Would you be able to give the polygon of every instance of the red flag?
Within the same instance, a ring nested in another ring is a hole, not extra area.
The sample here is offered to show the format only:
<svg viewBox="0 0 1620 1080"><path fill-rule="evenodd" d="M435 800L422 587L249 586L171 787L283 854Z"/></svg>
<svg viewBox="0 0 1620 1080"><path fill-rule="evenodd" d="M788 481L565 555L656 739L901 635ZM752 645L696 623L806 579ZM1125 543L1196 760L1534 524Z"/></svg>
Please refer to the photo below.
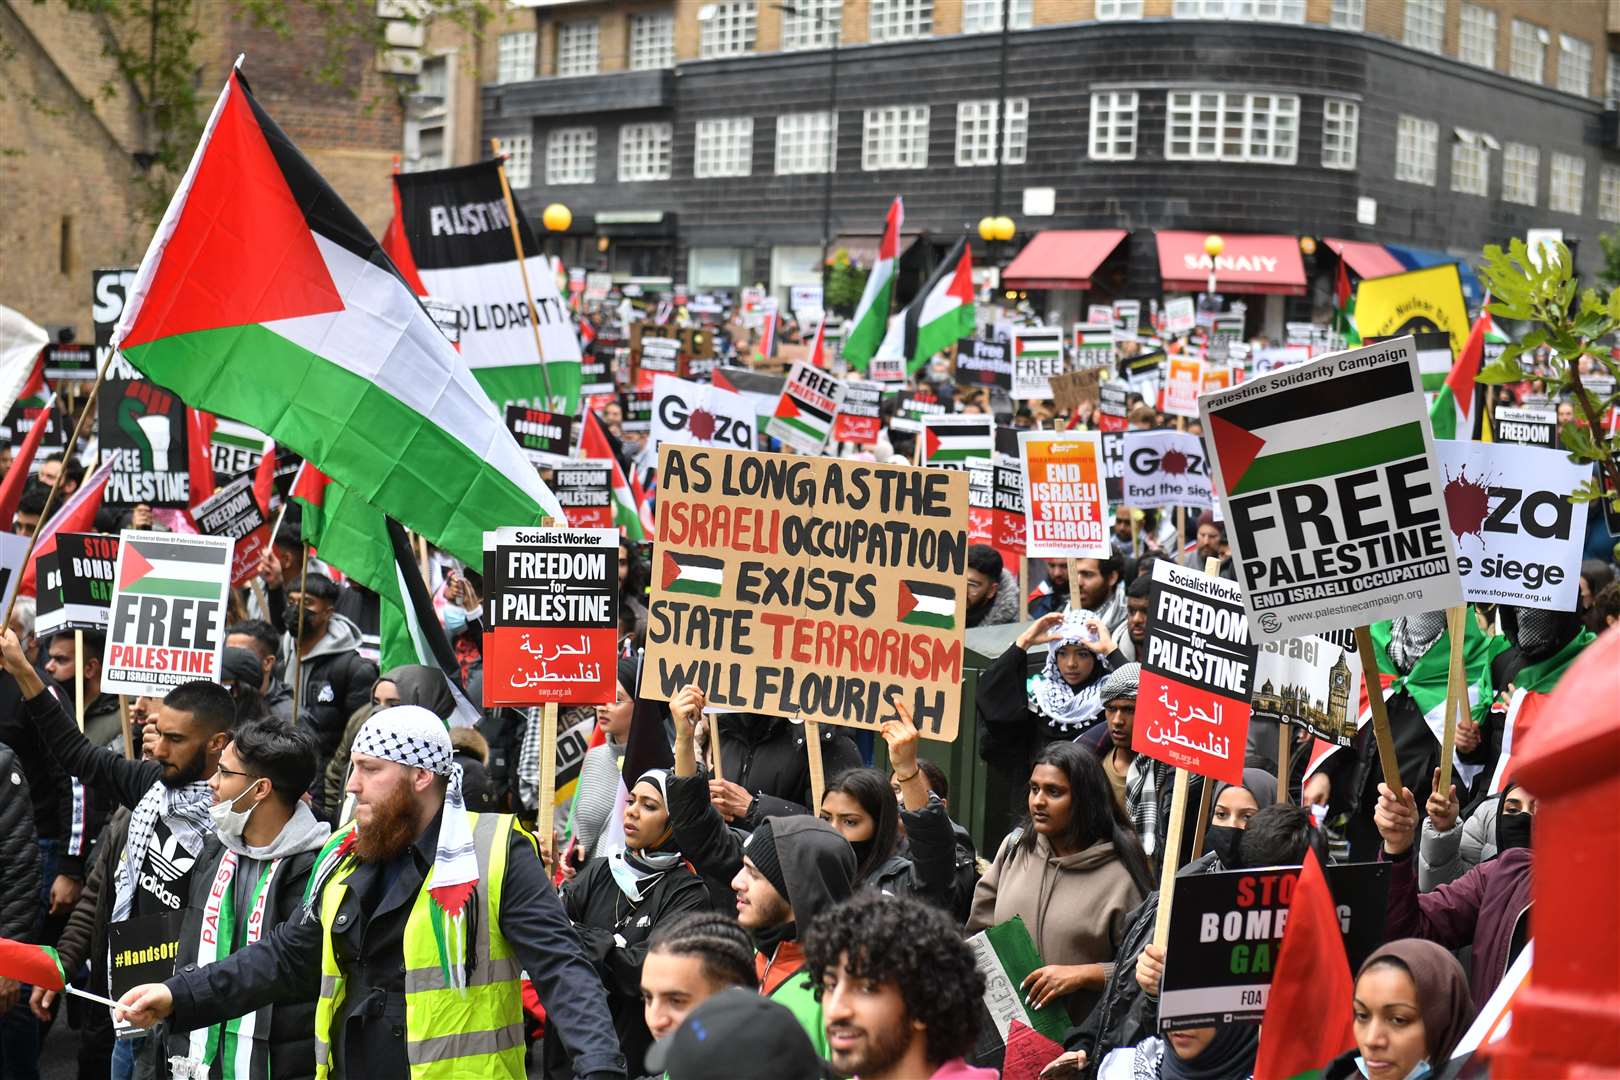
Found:
<svg viewBox="0 0 1620 1080"><path fill-rule="evenodd" d="M0 976L56 992L64 991L66 979L55 948L0 938Z"/></svg>
<svg viewBox="0 0 1620 1080"><path fill-rule="evenodd" d="M270 514L270 502L272 496L276 462L276 444L271 440L256 469L253 484L253 490L263 515L268 521Z"/></svg>
<svg viewBox="0 0 1620 1080"><path fill-rule="evenodd" d="M1260 1044L1253 1080L1283 1080L1314 1072L1355 1044L1352 1018L1354 989L1334 901L1315 853L1308 850L1295 888L1262 1023Z"/></svg>
<svg viewBox="0 0 1620 1080"><path fill-rule="evenodd" d="M18 585L18 595L36 596L36 568L39 557L55 552L57 532L95 532L94 520L101 507L105 489L113 467L113 462L109 460L90 476L40 529L33 555L24 569Z"/></svg>
<svg viewBox="0 0 1620 1080"><path fill-rule="evenodd" d="M190 480L189 503L194 506L212 496L215 490L214 475L211 459L211 445L214 432L217 426L217 419L212 413L187 407L186 411L188 432L188 468Z"/></svg>
<svg viewBox="0 0 1620 1080"><path fill-rule="evenodd" d="M824 335L826 327L827 318L825 312L820 322L810 351L809 362L814 367L823 369L827 367L825 351Z"/></svg>
<svg viewBox="0 0 1620 1080"><path fill-rule="evenodd" d="M15 455L0 487L0 527L10 530L22 494L30 475L30 467L53 415L54 399L54 394L45 403L44 410L38 417Z"/></svg>

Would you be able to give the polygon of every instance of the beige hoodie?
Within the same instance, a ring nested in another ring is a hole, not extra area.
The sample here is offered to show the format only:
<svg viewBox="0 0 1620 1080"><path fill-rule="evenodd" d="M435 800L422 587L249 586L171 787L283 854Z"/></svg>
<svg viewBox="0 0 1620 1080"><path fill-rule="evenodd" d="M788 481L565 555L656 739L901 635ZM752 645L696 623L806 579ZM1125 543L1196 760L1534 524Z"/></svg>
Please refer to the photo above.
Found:
<svg viewBox="0 0 1620 1080"><path fill-rule="evenodd" d="M1046 837L1037 835L1033 850L1023 850L1010 834L1003 842L988 873L978 882L967 928L969 934L1022 916L1043 964L1103 964L1105 981L1111 970L1128 914L1144 897L1107 840L1068 856L1055 856ZM1100 991L1082 990L1061 999L1076 1024L1086 1016L1100 996Z"/></svg>

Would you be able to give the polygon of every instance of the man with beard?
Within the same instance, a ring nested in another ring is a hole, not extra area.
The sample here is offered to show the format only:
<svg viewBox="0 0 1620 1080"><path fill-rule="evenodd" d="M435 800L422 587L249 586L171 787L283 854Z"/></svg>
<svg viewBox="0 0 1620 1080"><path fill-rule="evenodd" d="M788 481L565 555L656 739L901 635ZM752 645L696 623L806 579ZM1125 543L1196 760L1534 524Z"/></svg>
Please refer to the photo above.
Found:
<svg viewBox="0 0 1620 1080"><path fill-rule="evenodd" d="M966 574L968 606L966 618L968 627L1000 625L1019 621L1017 578L1004 567L1000 553L991 545L975 544L968 549Z"/></svg>
<svg viewBox="0 0 1620 1080"><path fill-rule="evenodd" d="M1117 639L1120 651L1129 661L1140 662L1145 655L1150 605L1151 577L1139 576L1128 584L1125 591L1126 614L1125 623L1126 632Z"/></svg>
<svg viewBox="0 0 1620 1080"><path fill-rule="evenodd" d="M181 909L189 893L191 872L213 827L208 810L214 800L208 782L216 770L221 751L229 743L235 705L224 688L205 681L188 682L170 691L157 711L151 760L132 761L90 742L45 687L25 657L15 634L8 630L0 636L0 659L23 693L25 713L62 769L93 789L104 790L132 811L125 848L114 864L109 923L160 915L172 921L174 941L178 938ZM113 1053L113 1076L128 1076L144 1049L145 1038L120 1039Z"/></svg>
<svg viewBox="0 0 1620 1080"><path fill-rule="evenodd" d="M121 728L117 696L103 693L101 689L102 659L105 643L103 635L87 631L83 636L84 653L83 662L84 710L82 730L93 745L116 749L121 748ZM76 635L70 632L53 634L46 646L45 672L62 690L67 701L73 701L76 690Z"/></svg>
<svg viewBox="0 0 1620 1080"><path fill-rule="evenodd" d="M466 1075L520 1080L525 1074L521 974L527 973L570 1056L575 1076L604 1080L625 1076L625 1063L611 1026L604 992L542 867L535 842L509 815L468 813L463 800L461 774L444 721L421 706L403 705L381 710L365 721L351 748L352 773L345 789L356 797L355 820L332 837L318 856L305 904L267 936L215 963L130 990L122 999L124 1014L143 1027L169 1016L173 1030L193 1030L284 1000L313 999L316 1076L376 1080L448 1080Z"/></svg>
<svg viewBox="0 0 1620 1080"><path fill-rule="evenodd" d="M832 1066L842 1075L857 1075L865 1080L995 1080L996 1071L968 1066L963 1058L976 1044L985 982L971 950L947 915L915 900L866 891L822 913L805 936L807 969L819 980L819 995Z"/></svg>

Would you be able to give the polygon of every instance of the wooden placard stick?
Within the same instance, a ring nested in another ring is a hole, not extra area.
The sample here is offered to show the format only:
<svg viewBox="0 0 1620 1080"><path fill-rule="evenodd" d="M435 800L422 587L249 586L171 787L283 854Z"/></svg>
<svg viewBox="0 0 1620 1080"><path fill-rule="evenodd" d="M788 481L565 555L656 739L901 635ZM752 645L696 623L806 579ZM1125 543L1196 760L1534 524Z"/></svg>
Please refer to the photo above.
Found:
<svg viewBox="0 0 1620 1080"><path fill-rule="evenodd" d="M1284 720L1279 720L1279 731L1277 789L1277 804L1286 804L1291 803L1288 788L1291 771L1292 733L1290 725Z"/></svg>
<svg viewBox="0 0 1620 1080"><path fill-rule="evenodd" d="M712 753L713 776L717 780L724 781L723 764L718 726L719 713L709 715L706 721L709 745Z"/></svg>
<svg viewBox="0 0 1620 1080"><path fill-rule="evenodd" d="M75 651L74 671L75 707L75 716L80 733L84 733L84 699L85 695L84 678L84 631L76 629L74 633Z"/></svg>
<svg viewBox="0 0 1620 1080"><path fill-rule="evenodd" d="M539 756L539 786L536 830L548 867L554 869L555 846L553 837L558 731L558 705L554 701L542 704Z"/></svg>
<svg viewBox="0 0 1620 1080"><path fill-rule="evenodd" d="M1459 715L1471 715L1464 663L1464 644L1468 609L1465 603L1447 610L1447 628L1450 639L1447 691L1440 755L1440 773L1437 791L1443 796L1451 786L1456 731Z"/></svg>
<svg viewBox="0 0 1620 1080"><path fill-rule="evenodd" d="M1364 625L1356 628L1355 632L1358 654L1362 664L1364 681L1367 688L1375 735L1384 783L1398 796L1402 788L1401 779L1385 702L1382 685L1374 687L1373 683L1379 681L1379 672L1369 627Z"/></svg>
<svg viewBox="0 0 1620 1080"><path fill-rule="evenodd" d="M1180 849L1188 797L1189 773L1185 769L1177 767L1175 775L1166 842L1163 850L1159 896L1153 939L1153 943L1161 949L1166 946ZM1205 783L1206 791L1212 786L1206 776Z"/></svg>
<svg viewBox="0 0 1620 1080"><path fill-rule="evenodd" d="M1028 618L1029 576L1029 556L1021 554L1018 558L1019 564L1018 575L1019 589L1018 614L1020 623Z"/></svg>
<svg viewBox="0 0 1620 1080"><path fill-rule="evenodd" d="M1197 858L1202 852L1211 815L1215 782L1206 775L1203 779L1191 853L1193 858ZM1175 856L1179 861L1179 850Z"/></svg>
<svg viewBox="0 0 1620 1080"><path fill-rule="evenodd" d="M540 321L533 297L533 291L530 285L516 210L504 164L505 160L498 139L491 137L490 142L492 153L498 164L498 174L508 217L512 239L529 314L531 327L539 361L542 387L548 409L552 407L547 363L540 328Z"/></svg>
<svg viewBox="0 0 1620 1080"><path fill-rule="evenodd" d="M803 722L812 791L812 800L814 805L810 808L812 815L818 815L825 793L825 780L819 722L805 718Z"/></svg>
<svg viewBox="0 0 1620 1080"><path fill-rule="evenodd" d="M131 725L130 721L127 696L118 694L120 721L124 751L126 760L136 760L136 755L134 751Z"/></svg>
<svg viewBox="0 0 1620 1080"><path fill-rule="evenodd" d="M302 673L301 667L302 637L306 599L309 548L307 542L303 542L301 533L301 564L298 607L294 640L292 646L291 668L293 685L293 723L296 727L301 722Z"/></svg>
<svg viewBox="0 0 1620 1080"><path fill-rule="evenodd" d="M1081 591L1078 578L1079 574L1078 564L1080 560L1071 557L1067 561L1070 598L1070 608L1076 611L1083 609Z"/></svg>

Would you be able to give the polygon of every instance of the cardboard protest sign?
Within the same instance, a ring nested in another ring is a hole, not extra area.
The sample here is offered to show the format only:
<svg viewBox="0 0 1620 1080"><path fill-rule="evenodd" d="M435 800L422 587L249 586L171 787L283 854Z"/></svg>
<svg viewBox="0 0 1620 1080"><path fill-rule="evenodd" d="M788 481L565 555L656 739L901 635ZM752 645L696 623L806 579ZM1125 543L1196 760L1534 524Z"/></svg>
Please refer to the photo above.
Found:
<svg viewBox="0 0 1620 1080"><path fill-rule="evenodd" d="M1509 444L1437 440L1435 445L1444 487L1444 499L1464 594L1469 601L1566 611L1576 610L1589 504L1572 502L1571 496L1591 473L1586 463L1572 463L1562 451Z"/></svg>
<svg viewBox="0 0 1620 1080"><path fill-rule="evenodd" d="M576 459L554 470L551 488L566 516L568 525L577 529L613 528L615 523L612 499L612 472L615 462L610 460Z"/></svg>
<svg viewBox="0 0 1620 1080"><path fill-rule="evenodd" d="M1066 369L1063 351L1063 335L1060 328L1015 328L1012 337L1012 368L1010 397L1021 400L1044 400L1053 397L1049 378L1063 373Z"/></svg>
<svg viewBox="0 0 1620 1080"><path fill-rule="evenodd" d="M155 507L185 508L189 505L188 429L185 404L178 396L145 379L119 356L113 358L96 402L101 460L114 462L103 497L105 503L115 505L148 504Z"/></svg>
<svg viewBox="0 0 1620 1080"><path fill-rule="evenodd" d="M1043 964L1022 917L1015 916L1010 920L967 937L967 943L974 953L976 967L984 977L985 989L978 1042L972 1055L975 1062L1001 1064L1003 1050L1010 1052L1019 1027L1038 1032L1046 1038L1061 1042L1071 1023L1062 1004L1054 1003L1038 1009L1033 1007L1023 988L1023 981Z"/></svg>
<svg viewBox="0 0 1620 1080"><path fill-rule="evenodd" d="M1100 435L1105 477L1105 497L1109 507L1117 507L1125 504L1124 491L1125 458L1124 449L1125 432L1102 431Z"/></svg>
<svg viewBox="0 0 1620 1080"><path fill-rule="evenodd" d="M504 410L507 429L532 463L542 467L554 467L567 461L571 447L572 417L519 405L508 404Z"/></svg>
<svg viewBox="0 0 1620 1080"><path fill-rule="evenodd" d="M923 419L922 464L962 467L973 461L990 462L995 442L995 422L993 416L987 414L927 416Z"/></svg>
<svg viewBox="0 0 1620 1080"><path fill-rule="evenodd" d="M1190 334L1197 325L1195 304L1192 296L1175 296L1167 299L1163 307L1164 317L1164 333L1175 336Z"/></svg>
<svg viewBox="0 0 1620 1080"><path fill-rule="evenodd" d="M692 382L660 374L653 382L653 416L649 443L652 448L667 440L688 445L704 445L751 450L755 444L755 419L752 404L739 394L705 383Z"/></svg>
<svg viewBox="0 0 1620 1080"><path fill-rule="evenodd" d="M244 587L256 575L258 562L269 541L269 525L254 494L252 472L238 476L192 510L192 517L199 531L206 535L228 537L234 541L231 574L231 587Z"/></svg>
<svg viewBox="0 0 1620 1080"><path fill-rule="evenodd" d="M102 678L103 692L162 697L177 685L194 680L219 681L230 584L232 540L226 537L158 533L125 529L120 536Z"/></svg>
<svg viewBox="0 0 1620 1080"><path fill-rule="evenodd" d="M927 416L946 416L947 408L931 391L924 389L908 389L898 393L896 402L897 406L889 424L891 431L921 433L923 429L923 421Z"/></svg>
<svg viewBox="0 0 1620 1080"><path fill-rule="evenodd" d="M611 704L615 699L618 628L618 532L610 528L510 528L484 533L484 583L489 624L483 638L484 707L516 706L554 702L570 704Z"/></svg>
<svg viewBox="0 0 1620 1080"><path fill-rule="evenodd" d="M1073 335L1073 343L1075 351L1075 368L1082 370L1096 368L1113 368L1115 360L1115 344L1111 322L1100 326L1087 324L1076 324Z"/></svg>
<svg viewBox="0 0 1620 1080"><path fill-rule="evenodd" d="M1242 781L1256 649L1251 640L1238 584L1160 559L1153 563L1148 629L1132 743L1135 751L1177 767L1235 784Z"/></svg>
<svg viewBox="0 0 1620 1080"><path fill-rule="evenodd" d="M1012 382L1012 368L1008 345L1003 342L987 341L976 339L963 339L959 342L955 365L955 383L960 386L999 387L1004 390L1009 390Z"/></svg>
<svg viewBox="0 0 1620 1080"><path fill-rule="evenodd" d="M1159 1031L1223 1023L1259 1023L1263 1017L1300 867L1280 867L1187 875L1177 879L1171 914L1159 1003ZM1339 916L1350 969L1353 973L1383 941L1391 866L1387 863L1332 864L1323 869Z"/></svg>
<svg viewBox="0 0 1620 1080"><path fill-rule="evenodd" d="M77 381L84 382L95 381L97 370L95 352L91 347L74 343L50 343L44 347L44 377L54 383L61 381Z"/></svg>
<svg viewBox="0 0 1620 1080"><path fill-rule="evenodd" d="M113 582L113 569L118 547L118 537L105 534L58 533L56 550L62 618L55 628L64 630L102 631L106 629Z"/></svg>
<svg viewBox="0 0 1620 1080"><path fill-rule="evenodd" d="M950 741L957 733L962 677L969 478L960 471L665 445L660 449L656 547L641 697L668 700L685 684L703 686L710 703L726 711L789 716L872 729L893 713L886 698L897 693L910 705L925 738Z"/></svg>
<svg viewBox="0 0 1620 1080"><path fill-rule="evenodd" d="M1358 286L1355 298L1355 323L1363 338L1391 339L1426 333L1442 333L1448 336L1452 355L1461 354L1471 328L1459 272L1454 262L1412 271L1362 280Z"/></svg>
<svg viewBox="0 0 1620 1080"><path fill-rule="evenodd" d="M1098 406L1096 419L1098 430L1105 432L1124 432L1127 426L1129 386L1124 382L1110 381L1100 384Z"/></svg>
<svg viewBox="0 0 1620 1080"><path fill-rule="evenodd" d="M1555 407L1505 407L1495 409L1495 434L1498 442L1545 448L1557 448L1560 444Z"/></svg>
<svg viewBox="0 0 1620 1080"><path fill-rule="evenodd" d="M1167 366L1168 370L1162 402L1163 411L1167 414L1181 416L1197 416L1197 398L1202 389L1204 373L1204 362L1193 357L1170 357Z"/></svg>
<svg viewBox="0 0 1620 1080"><path fill-rule="evenodd" d="M1267 642L1258 647L1251 698L1251 724L1285 724L1308 729L1316 738L1347 747L1356 734L1362 670L1352 631L1334 631L1327 635Z"/></svg>
<svg viewBox="0 0 1620 1080"><path fill-rule="evenodd" d="M1209 463L1200 437L1189 433L1162 429L1147 431L1127 431L1122 435L1125 464L1123 498L1125 503L1136 509L1181 506L1206 506L1213 502Z"/></svg>
<svg viewBox="0 0 1620 1080"><path fill-rule="evenodd" d="M0 611L9 610L12 597L23 574L24 563L29 547L29 538L4 531L0 536ZM36 633L37 629L38 609L36 600Z"/></svg>
<svg viewBox="0 0 1620 1080"><path fill-rule="evenodd" d="M881 403L885 387L880 383L868 380L846 380L843 385L844 393L835 419L831 438L835 442L847 442L862 445L874 445L882 432Z"/></svg>
<svg viewBox="0 0 1620 1080"><path fill-rule="evenodd" d="M1054 376L1050 380L1054 401L1060 413L1073 413L1087 403L1095 408L1099 398L1100 369L1093 368L1085 370L1069 372Z"/></svg>
<svg viewBox="0 0 1620 1080"><path fill-rule="evenodd" d="M1402 339L1332 355L1201 397L1201 412L1211 445L1232 554L1257 640L1269 641L1360 626L1405 613L1457 606L1464 602L1429 422L1411 340Z"/></svg>
<svg viewBox="0 0 1620 1080"><path fill-rule="evenodd" d="M835 377L804 362L796 362L785 384L774 414L767 424L765 433L802 454L818 454L827 443L843 394L843 383Z"/></svg>
<svg viewBox="0 0 1620 1080"><path fill-rule="evenodd" d="M1098 432L1058 432L1020 431L1018 439L1023 467L1027 554L1033 557L1105 558L1110 554L1105 519L1101 438Z"/></svg>

